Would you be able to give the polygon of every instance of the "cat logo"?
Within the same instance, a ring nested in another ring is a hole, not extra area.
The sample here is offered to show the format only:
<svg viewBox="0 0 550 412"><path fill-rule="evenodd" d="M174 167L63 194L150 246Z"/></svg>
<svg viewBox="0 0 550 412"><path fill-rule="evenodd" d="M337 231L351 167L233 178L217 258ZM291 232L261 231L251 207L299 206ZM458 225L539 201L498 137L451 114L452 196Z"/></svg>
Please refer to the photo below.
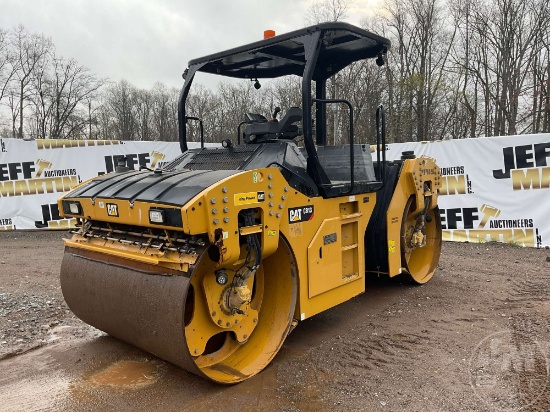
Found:
<svg viewBox="0 0 550 412"><path fill-rule="evenodd" d="M118 210L118 206L117 204L107 203L107 212L108 216L117 217L119 216Z"/></svg>
<svg viewBox="0 0 550 412"><path fill-rule="evenodd" d="M292 222L297 222L301 221L301 208L297 208L299 209L290 209L289 212L289 221Z"/></svg>
<svg viewBox="0 0 550 412"><path fill-rule="evenodd" d="M301 207L289 208L289 223L293 223L309 221L313 219L314 213L314 206L303 206Z"/></svg>

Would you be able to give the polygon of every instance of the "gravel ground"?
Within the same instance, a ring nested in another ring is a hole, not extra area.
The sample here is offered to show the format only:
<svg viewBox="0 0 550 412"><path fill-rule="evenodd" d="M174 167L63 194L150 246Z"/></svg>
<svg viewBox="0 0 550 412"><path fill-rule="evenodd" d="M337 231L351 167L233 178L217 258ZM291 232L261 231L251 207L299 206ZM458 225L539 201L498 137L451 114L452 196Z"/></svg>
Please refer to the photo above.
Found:
<svg viewBox="0 0 550 412"><path fill-rule="evenodd" d="M44 345L51 339L51 330L57 326L72 322L77 323L78 321L65 304L59 285L59 259L63 236L67 237L66 232L0 232L0 359L16 355ZM55 255L55 265L51 260L52 251Z"/></svg>
<svg viewBox="0 0 550 412"><path fill-rule="evenodd" d="M68 309L61 294L58 278L62 255L62 232L0 232L0 369L0 410L171 410L210 411L214 410L333 411L455 411L550 411L550 392L548 377L550 366L550 251L520 248L501 244L444 244L438 273L428 284L418 287L368 278L368 289L365 294L299 324L270 366L257 376L241 384L228 387L212 384L107 336L80 322ZM133 370L150 370L146 384L103 384L98 375L114 367L125 367L127 376Z"/></svg>

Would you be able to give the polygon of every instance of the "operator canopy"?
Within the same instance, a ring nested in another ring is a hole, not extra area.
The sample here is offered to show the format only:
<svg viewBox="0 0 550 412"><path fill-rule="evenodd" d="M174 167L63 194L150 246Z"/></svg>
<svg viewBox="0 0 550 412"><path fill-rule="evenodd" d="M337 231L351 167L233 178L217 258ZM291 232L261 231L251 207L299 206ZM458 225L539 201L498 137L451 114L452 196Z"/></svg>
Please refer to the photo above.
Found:
<svg viewBox="0 0 550 412"><path fill-rule="evenodd" d="M387 39L346 23L332 22L312 26L190 61L189 66L184 75L185 81L180 96L178 109L180 146L183 154L188 150L186 124L189 119L200 120L193 117L186 117L186 101L193 78L197 72L203 72L241 79L275 78L288 75L296 75L302 77L302 107L290 110L278 125L251 119L246 121L245 136L247 143L258 142L281 138L291 139L300 134L304 136L304 144L307 155L307 172L326 197L330 197L342 193L341 189L332 184L320 162L313 138L314 131L312 115L313 104L315 104L315 140L319 146L326 145L326 104L339 102L326 99L326 80L353 62L375 57L377 65L382 66L384 62L384 57L392 43ZM353 168L350 174L349 193L362 189L354 183ZM350 164L354 164L353 145L353 127L350 126ZM351 120L353 108L348 101L338 101L349 106ZM294 123L300 120L300 109L302 125L301 131ZM312 98L312 85L315 81L315 98Z"/></svg>
<svg viewBox="0 0 550 412"><path fill-rule="evenodd" d="M391 46L390 40L346 23L332 22L309 27L232 49L189 61L189 67L198 66L198 71L236 78L274 78L289 75L303 76L307 58L307 49L317 41L316 35L320 32L321 40L312 80L323 80L333 75L355 61L384 55Z"/></svg>

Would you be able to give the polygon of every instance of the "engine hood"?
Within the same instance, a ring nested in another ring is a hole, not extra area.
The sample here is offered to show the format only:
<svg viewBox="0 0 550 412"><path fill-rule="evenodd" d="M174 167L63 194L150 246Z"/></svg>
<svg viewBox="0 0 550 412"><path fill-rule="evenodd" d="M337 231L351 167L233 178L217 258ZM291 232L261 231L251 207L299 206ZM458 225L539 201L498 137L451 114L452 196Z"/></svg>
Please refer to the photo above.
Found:
<svg viewBox="0 0 550 412"><path fill-rule="evenodd" d="M83 184L65 195L64 199L80 198L84 199L89 198L93 200L99 198L126 201L132 203L136 201L178 206L182 207L191 199L199 193L213 184L228 177L243 172L234 170L218 170L212 171L206 170L183 170L171 172L131 171L120 173L113 173L95 178Z"/></svg>

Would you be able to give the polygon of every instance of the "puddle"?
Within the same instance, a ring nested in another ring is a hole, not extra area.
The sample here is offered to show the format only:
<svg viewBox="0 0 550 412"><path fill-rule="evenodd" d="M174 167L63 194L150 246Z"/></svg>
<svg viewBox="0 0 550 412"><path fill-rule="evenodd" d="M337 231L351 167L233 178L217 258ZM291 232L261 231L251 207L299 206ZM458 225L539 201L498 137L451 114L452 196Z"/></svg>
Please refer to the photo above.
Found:
<svg viewBox="0 0 550 412"><path fill-rule="evenodd" d="M117 362L94 374L87 380L97 385L119 388L136 389L151 385L157 381L164 373L164 366L161 362L155 361L131 361L127 360Z"/></svg>

